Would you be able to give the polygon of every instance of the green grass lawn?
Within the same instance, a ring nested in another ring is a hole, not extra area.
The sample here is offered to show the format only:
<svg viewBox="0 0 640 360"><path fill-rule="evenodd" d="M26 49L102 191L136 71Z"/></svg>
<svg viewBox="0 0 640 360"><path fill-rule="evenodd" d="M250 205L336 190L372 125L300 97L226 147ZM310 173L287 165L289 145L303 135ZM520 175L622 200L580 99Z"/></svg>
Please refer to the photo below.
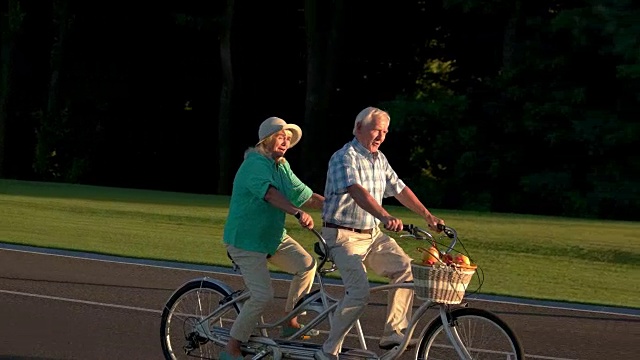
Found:
<svg viewBox="0 0 640 360"><path fill-rule="evenodd" d="M123 256L226 266L230 265L221 241L229 197L74 185L0 180L0 242L82 251ZM573 219L568 218L467 212L430 209L457 230L470 257L482 270L484 281L480 293L640 308L640 223ZM315 238L310 232L300 228L292 217L287 217L287 230L310 251ZM409 224L424 225L417 216L405 209L390 207L390 212ZM400 238L394 235L407 252L416 259L422 257L415 247L425 245L417 240ZM317 224L321 221L319 212L311 212ZM469 289L476 289L479 283L475 279ZM251 219L247 219L247 226L251 226ZM372 280L381 280L372 274Z"/></svg>

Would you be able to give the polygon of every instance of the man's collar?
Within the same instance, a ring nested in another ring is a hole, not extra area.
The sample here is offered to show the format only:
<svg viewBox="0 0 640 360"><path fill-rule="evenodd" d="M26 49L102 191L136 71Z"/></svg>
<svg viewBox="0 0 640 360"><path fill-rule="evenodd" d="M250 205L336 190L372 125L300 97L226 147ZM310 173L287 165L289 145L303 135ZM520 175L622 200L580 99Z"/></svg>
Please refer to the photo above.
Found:
<svg viewBox="0 0 640 360"><path fill-rule="evenodd" d="M356 137L354 137L352 141L352 145L357 152L365 156L376 158L377 158L378 152L374 153L371 152L367 149L358 141Z"/></svg>

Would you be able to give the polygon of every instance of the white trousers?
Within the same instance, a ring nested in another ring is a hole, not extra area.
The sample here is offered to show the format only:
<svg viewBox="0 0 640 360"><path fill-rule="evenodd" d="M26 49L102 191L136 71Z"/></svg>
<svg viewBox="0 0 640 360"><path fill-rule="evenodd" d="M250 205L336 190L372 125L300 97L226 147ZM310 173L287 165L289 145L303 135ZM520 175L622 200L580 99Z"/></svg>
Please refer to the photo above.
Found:
<svg viewBox="0 0 640 360"><path fill-rule="evenodd" d="M341 275L345 290L345 295L339 302L332 318L332 326L328 337L323 346L324 353L337 355L340 351L344 338L355 322L362 314L369 299L369 283L366 272L367 267L377 274L388 278L391 284L407 282L413 280L411 269L411 259L395 241L377 228L373 229L373 234L362 234L346 230L322 227L322 235L329 246L331 255ZM400 333L406 329L413 304L413 289L399 289L388 292L387 314L383 332L383 336L388 336L395 332Z"/></svg>
<svg viewBox="0 0 640 360"><path fill-rule="evenodd" d="M313 284L316 268L315 259L299 244L288 235L281 243L275 254L267 259L267 254L243 250L227 244L227 250L240 269L246 289L250 292L251 296L245 303L231 329L230 336L242 342L246 342L255 329L262 315L274 298L274 294L267 262L271 263L281 269L293 275L284 311L290 312L300 298L309 293Z"/></svg>

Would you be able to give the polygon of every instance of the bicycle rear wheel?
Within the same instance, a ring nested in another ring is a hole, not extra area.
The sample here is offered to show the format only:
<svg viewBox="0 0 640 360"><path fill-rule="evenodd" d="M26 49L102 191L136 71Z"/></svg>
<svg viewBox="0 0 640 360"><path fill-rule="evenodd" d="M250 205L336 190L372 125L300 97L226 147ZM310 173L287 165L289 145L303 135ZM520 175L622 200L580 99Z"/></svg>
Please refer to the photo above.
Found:
<svg viewBox="0 0 640 360"><path fill-rule="evenodd" d="M205 280L199 279L187 283L175 292L166 304L162 314L160 330L162 349L166 359L174 360L199 358L200 359L219 359L219 353L224 349L224 343L221 338L218 342L219 331L211 332L210 338L208 332L213 328L225 328L230 329L239 312L237 304L227 305L225 313L203 322L203 319L230 299L231 292L216 283Z"/></svg>
<svg viewBox="0 0 640 360"><path fill-rule="evenodd" d="M455 330L474 360L488 360L492 359L501 360L524 360L524 352L515 334L504 321L494 314L485 310L473 308L461 308L451 311L448 315L449 322L453 325L451 330ZM442 321L439 317L431 322L424 333L416 352L416 360L450 360L459 358L444 329Z"/></svg>

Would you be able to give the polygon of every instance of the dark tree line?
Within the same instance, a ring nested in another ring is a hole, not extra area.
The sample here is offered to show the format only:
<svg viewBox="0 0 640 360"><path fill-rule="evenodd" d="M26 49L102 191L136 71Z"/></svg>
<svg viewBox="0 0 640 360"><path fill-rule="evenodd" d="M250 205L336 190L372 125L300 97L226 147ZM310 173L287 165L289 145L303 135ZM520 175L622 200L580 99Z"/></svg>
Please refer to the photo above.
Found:
<svg viewBox="0 0 640 360"><path fill-rule="evenodd" d="M636 149L640 132L640 3L629 0L521 1L479 1L469 0L364 2L343 0L172 2L151 5L99 1L55 0L46 1L8 0L0 1L0 177L208 193L228 194L244 150L256 143L258 123L270 116L279 116L304 128L303 142L287 156L302 179L321 193L329 155L351 138L354 117L364 106L380 106L391 113L391 131L383 148L396 170L431 207L637 220L640 207L640 157Z"/></svg>

